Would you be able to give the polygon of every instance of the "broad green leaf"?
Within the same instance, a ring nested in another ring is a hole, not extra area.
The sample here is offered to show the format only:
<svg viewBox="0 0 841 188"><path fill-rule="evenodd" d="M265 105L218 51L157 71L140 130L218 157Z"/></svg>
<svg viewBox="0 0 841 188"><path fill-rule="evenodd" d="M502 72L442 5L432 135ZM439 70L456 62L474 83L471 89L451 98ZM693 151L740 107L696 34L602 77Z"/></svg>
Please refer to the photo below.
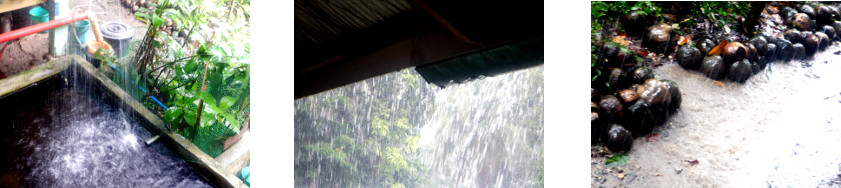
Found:
<svg viewBox="0 0 841 188"><path fill-rule="evenodd" d="M196 109L189 108L187 108L191 110L186 110L184 113L184 119L189 125L194 126L195 126L196 117L196 113L197 113Z"/></svg>
<svg viewBox="0 0 841 188"><path fill-rule="evenodd" d="M227 109L234 105L235 101L236 102L234 98L230 96L224 96L221 100L219 104L219 107L222 109Z"/></svg>
<svg viewBox="0 0 841 188"><path fill-rule="evenodd" d="M204 105L205 106L203 110L208 113L216 114L221 113L222 113L222 110L217 107L217 106L209 104L210 103L205 102Z"/></svg>
<svg viewBox="0 0 841 188"><path fill-rule="evenodd" d="M240 125L240 124L231 114L227 113L223 113L221 114L231 125L232 131L239 133Z"/></svg>
<svg viewBox="0 0 841 188"><path fill-rule="evenodd" d="M203 113L202 114L201 124L200 127L204 127L213 125L215 121L215 114Z"/></svg>
<svg viewBox="0 0 841 188"><path fill-rule="evenodd" d="M152 21L152 23L156 28L164 23L165 21L164 19L156 16L153 16Z"/></svg>
<svg viewBox="0 0 841 188"><path fill-rule="evenodd" d="M164 117L167 122L173 122L175 119L176 118L182 114L183 112L180 107L175 106L174 107L170 107L165 113Z"/></svg>
<svg viewBox="0 0 841 188"><path fill-rule="evenodd" d="M203 99L205 103L208 103L214 106L217 104L215 98L213 96L206 92L198 92L198 96L202 99Z"/></svg>
<svg viewBox="0 0 841 188"><path fill-rule="evenodd" d="M195 59L191 59L185 64L184 69L185 72L191 72L195 70L197 66L197 62L196 64Z"/></svg>

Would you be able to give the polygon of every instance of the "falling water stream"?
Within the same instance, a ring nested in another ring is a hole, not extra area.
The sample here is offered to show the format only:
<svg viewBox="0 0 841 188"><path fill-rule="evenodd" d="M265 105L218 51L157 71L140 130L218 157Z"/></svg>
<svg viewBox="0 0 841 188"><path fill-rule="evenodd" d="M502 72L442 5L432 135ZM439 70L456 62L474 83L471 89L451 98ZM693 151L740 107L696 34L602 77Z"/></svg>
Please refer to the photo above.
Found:
<svg viewBox="0 0 841 188"><path fill-rule="evenodd" d="M390 135L399 130L401 118L408 113L409 135L420 136L417 140L408 139L406 147L402 146L403 140L398 140L395 147L402 148L404 159L413 166L407 171L418 172L410 177L397 176L394 182L401 182L407 187L541 187L543 151L543 65L534 67L489 77L483 77L459 84L452 84L442 89L428 84L413 70L402 70L304 98L295 101L296 113L296 140L296 186L311 186L356 185L364 187L381 186L377 181L386 182L381 175L374 175L378 169L366 170L369 166L376 166L377 157L353 159L357 156L377 156L354 152L370 143L380 118L390 122ZM310 150L317 140L323 140L332 149L343 151L357 173L369 174L373 176L360 175L347 178L359 184L345 184L336 177L345 177L343 169L323 164L343 159L330 157L322 150ZM340 134L348 135L355 145L343 145L346 141L339 141ZM386 142L381 141L379 145L393 145L394 141ZM412 146L418 147L415 152L411 151ZM384 112L389 115L383 115L377 112Z"/></svg>

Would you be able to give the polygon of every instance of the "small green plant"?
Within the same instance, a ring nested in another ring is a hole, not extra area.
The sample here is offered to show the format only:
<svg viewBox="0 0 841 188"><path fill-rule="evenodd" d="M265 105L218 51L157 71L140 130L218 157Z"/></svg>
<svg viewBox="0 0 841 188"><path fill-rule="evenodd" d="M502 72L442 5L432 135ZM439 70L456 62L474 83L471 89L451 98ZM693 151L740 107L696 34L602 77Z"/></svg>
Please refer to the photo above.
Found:
<svg viewBox="0 0 841 188"><path fill-rule="evenodd" d="M709 19L719 27L722 28L726 27L728 23L736 23L736 16L744 17L748 13L749 9L749 2L741 1L736 2L732 1L701 1L699 2L693 2L695 9L691 10L693 15L701 15L705 18Z"/></svg>

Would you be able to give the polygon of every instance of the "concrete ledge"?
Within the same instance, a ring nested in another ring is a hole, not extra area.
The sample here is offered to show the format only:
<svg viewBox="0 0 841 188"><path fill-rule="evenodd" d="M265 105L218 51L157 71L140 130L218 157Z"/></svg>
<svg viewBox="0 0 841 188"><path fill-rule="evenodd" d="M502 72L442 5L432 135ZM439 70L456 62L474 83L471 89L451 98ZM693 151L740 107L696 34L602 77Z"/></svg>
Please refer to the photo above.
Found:
<svg viewBox="0 0 841 188"><path fill-rule="evenodd" d="M163 141L167 143L170 148L184 158L210 181L209 183L219 187L249 187L244 182L237 177L235 173L227 173L225 169L226 165L222 165L216 160L203 152L191 142L179 134L173 132L164 126L164 122L153 113L144 107L139 101L135 100L126 92L108 78L102 74L82 57L75 55L70 55L48 62L42 65L5 79L0 79L0 97L5 96L63 72L67 70L71 70L77 75L69 75L81 79L95 80L101 84L96 84L105 94L110 96L118 104L124 104L128 112L145 121L142 125L153 134L161 134Z"/></svg>
<svg viewBox="0 0 841 188"><path fill-rule="evenodd" d="M62 72L68 68L72 61L71 59L58 59L19 73L4 79L0 79L0 98L4 97L17 91L21 90L30 86L31 85L52 77L57 74Z"/></svg>

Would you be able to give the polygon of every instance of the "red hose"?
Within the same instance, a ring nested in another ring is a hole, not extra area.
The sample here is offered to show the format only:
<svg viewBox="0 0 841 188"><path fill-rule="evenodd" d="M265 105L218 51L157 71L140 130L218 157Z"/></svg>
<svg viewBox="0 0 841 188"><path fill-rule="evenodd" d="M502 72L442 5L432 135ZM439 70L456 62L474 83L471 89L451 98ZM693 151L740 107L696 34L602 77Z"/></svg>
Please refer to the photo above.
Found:
<svg viewBox="0 0 841 188"><path fill-rule="evenodd" d="M57 19L50 21L33 25L15 30L6 33L0 34L0 43L5 42L25 36L35 33L61 26L76 22L88 18L87 14L80 14L73 17L68 17Z"/></svg>

